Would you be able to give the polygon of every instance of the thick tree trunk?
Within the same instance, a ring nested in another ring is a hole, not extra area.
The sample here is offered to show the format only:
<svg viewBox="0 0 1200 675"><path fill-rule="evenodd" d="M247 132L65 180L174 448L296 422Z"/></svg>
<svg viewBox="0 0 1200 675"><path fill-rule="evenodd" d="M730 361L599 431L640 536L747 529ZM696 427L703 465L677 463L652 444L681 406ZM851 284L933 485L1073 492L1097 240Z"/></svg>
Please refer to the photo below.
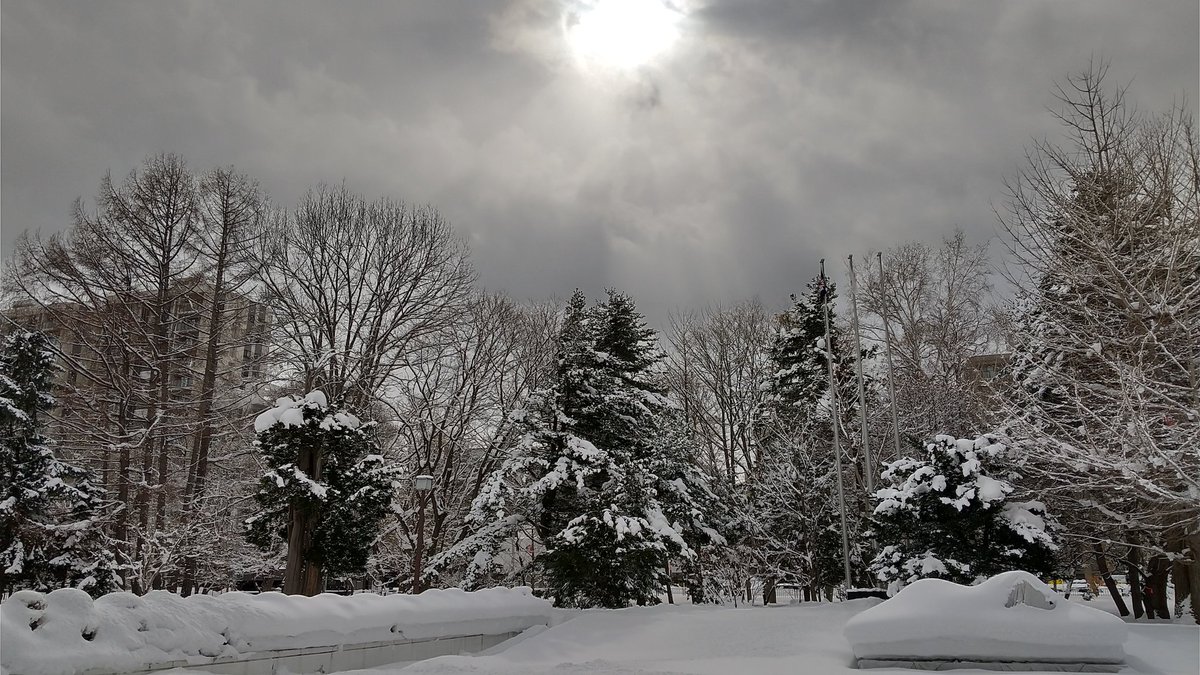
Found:
<svg viewBox="0 0 1200 675"><path fill-rule="evenodd" d="M284 594L313 596L321 592L323 579L320 567L308 559L312 546L312 536L317 523L317 514L307 507L291 506L288 530L288 551L283 590Z"/></svg>
<svg viewBox="0 0 1200 675"><path fill-rule="evenodd" d="M1148 613L1152 613L1151 618L1170 620L1171 616L1167 595L1169 574L1171 569L1171 562L1166 556L1160 555L1152 559L1150 565L1150 576L1147 585L1151 592L1151 597L1145 599Z"/></svg>
<svg viewBox="0 0 1200 675"><path fill-rule="evenodd" d="M284 594L314 596L322 591L324 581L322 571L318 565L309 558L313 543L313 537L320 515L314 506L293 504L290 509L288 531L288 551L284 582ZM300 452L295 465L315 482L321 481L322 457L322 448L304 448Z"/></svg>
<svg viewBox="0 0 1200 675"><path fill-rule="evenodd" d="M763 596L764 600L764 605L772 604L776 604L777 600L776 586L775 579L771 577L766 577L764 580Z"/></svg>
<svg viewBox="0 0 1200 675"><path fill-rule="evenodd" d="M1096 543L1093 547L1098 571L1118 610L1121 617L1128 616L1130 612L1120 593L1115 581L1111 574L1102 544Z"/></svg>

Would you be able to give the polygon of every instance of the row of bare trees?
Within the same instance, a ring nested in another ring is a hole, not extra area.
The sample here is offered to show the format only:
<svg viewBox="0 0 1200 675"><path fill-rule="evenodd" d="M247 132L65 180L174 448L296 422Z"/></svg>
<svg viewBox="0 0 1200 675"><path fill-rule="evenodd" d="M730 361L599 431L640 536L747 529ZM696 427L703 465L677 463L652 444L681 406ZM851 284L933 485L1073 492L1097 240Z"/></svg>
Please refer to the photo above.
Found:
<svg viewBox="0 0 1200 675"><path fill-rule="evenodd" d="M93 211L76 201L73 228L46 240L23 236L5 278L6 290L18 299L10 314L55 333L65 377L56 418L61 447L97 469L114 500L110 531L134 589L159 584L160 560L186 551L203 509L192 508L204 496L214 446L228 435L228 422L246 402L245 392L230 387L244 364L224 356L255 340L255 333L237 324L253 304L229 301L245 295L254 271L252 248L265 214L265 200L254 183L226 168L196 178L177 156L158 156L120 184L105 176Z"/></svg>
<svg viewBox="0 0 1200 675"><path fill-rule="evenodd" d="M4 276L6 323L46 331L56 337L60 365L53 433L62 452L93 467L112 499L106 528L130 589L230 584L245 575L272 575L283 554L265 557L243 546L240 529L260 467L252 447L248 421L276 395L321 389L364 417L377 420L393 462L440 476L429 545L435 549L456 536L462 513L510 433L507 416L537 384L551 356L556 313L552 304L524 305L476 289L466 246L436 210L383 199L371 201L342 186L314 188L292 210L276 207L252 180L227 167L196 176L179 156L161 154L119 182L105 176L93 210L77 199L72 228L52 237L23 236ZM394 579L414 544L410 514L398 507L397 522L379 542L378 574Z"/></svg>

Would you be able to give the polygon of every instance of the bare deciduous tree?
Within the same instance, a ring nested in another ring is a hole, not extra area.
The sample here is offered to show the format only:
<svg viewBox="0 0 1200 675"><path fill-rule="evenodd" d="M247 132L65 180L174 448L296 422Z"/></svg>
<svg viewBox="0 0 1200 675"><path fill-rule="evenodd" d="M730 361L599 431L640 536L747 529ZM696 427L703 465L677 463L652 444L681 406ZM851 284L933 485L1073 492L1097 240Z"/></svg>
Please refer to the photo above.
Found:
<svg viewBox="0 0 1200 675"><path fill-rule="evenodd" d="M448 222L433 208L415 208L386 198L371 202L343 187L320 187L308 193L293 213L278 219L263 238L258 254L266 302L273 308L272 327L277 353L286 375L302 383L305 389L323 388L331 398L343 397L350 408L361 411L372 403L394 377L401 375L423 343L459 320L467 305L474 277L465 245L454 235Z"/></svg>
<svg viewBox="0 0 1200 675"><path fill-rule="evenodd" d="M517 426L510 414L524 406L530 393L543 386L553 367L559 311L553 303L519 305L500 295L478 293L471 301L463 321L446 328L447 334L437 334L411 361L409 375L387 389L385 426L395 430L391 451L414 471L435 476L435 487L427 500L426 534L420 538L416 537L416 494L410 494L395 528L386 535L380 562L393 570L408 570L398 559L414 549L419 538L426 545L425 556L431 560L445 547L458 542L468 533L464 520L485 479L504 458L503 451L516 443ZM390 538L394 532L404 540L397 550Z"/></svg>
<svg viewBox="0 0 1200 675"><path fill-rule="evenodd" d="M1105 66L1071 77L1058 91L1066 143L1039 142L1029 151L1029 166L1010 183L1010 203L1002 222L1013 261L1012 279L1026 290L1017 327L1011 433L1029 449L1029 464L1043 482L1043 493L1071 525L1074 534L1124 550L1132 587L1143 574L1158 591L1154 604L1134 595L1134 611L1168 617L1165 588L1170 552L1191 548L1190 564L1177 567L1196 581L1200 566L1194 560L1200 552L1200 349L1200 157L1192 115L1182 107L1162 116L1137 115L1124 104L1124 91L1104 87Z"/></svg>
<svg viewBox="0 0 1200 675"><path fill-rule="evenodd" d="M77 201L74 227L69 234L52 236L48 242L26 237L18 246L17 264L8 280L26 298L39 305L42 315L69 344L59 343L59 351L75 385L81 377L91 381L81 397L66 396L61 417L67 442L106 468L116 453L118 507L113 535L118 541L129 542L122 552L135 573L135 589L151 579L136 575L154 538L170 529L166 504L174 499L170 468L173 455L177 457L192 417L176 396L179 375L186 367L188 346L179 332L193 323L198 311L195 292L203 274L194 245L199 226L197 184L181 158L169 154L153 157L118 186L107 175L101 185L96 213L90 213ZM140 455L140 473L134 465Z"/></svg>
<svg viewBox="0 0 1200 675"><path fill-rule="evenodd" d="M873 264L859 269L865 335L882 344L887 338L882 323L885 318L890 325L900 417L905 433L916 440L939 434L967 435L981 432L987 424L986 395L968 368L968 359L987 350L995 333L987 244L970 245L960 230L935 248L919 241L903 244L884 252L884 277Z"/></svg>
<svg viewBox="0 0 1200 675"><path fill-rule="evenodd" d="M770 376L766 352L771 339L773 326L771 318L757 298L737 304L711 307L695 313L676 314L671 317L667 338L671 345L668 367L669 386L683 407L686 424L693 429L704 456L697 459L706 472L731 483L745 477L753 470L758 458L754 424Z"/></svg>

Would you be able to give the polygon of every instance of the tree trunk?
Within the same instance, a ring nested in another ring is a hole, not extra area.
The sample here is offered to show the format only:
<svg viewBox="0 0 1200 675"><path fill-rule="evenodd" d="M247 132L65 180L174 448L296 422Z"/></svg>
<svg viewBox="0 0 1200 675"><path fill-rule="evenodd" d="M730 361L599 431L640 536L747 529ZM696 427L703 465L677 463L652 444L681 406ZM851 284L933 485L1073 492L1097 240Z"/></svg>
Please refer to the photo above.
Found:
<svg viewBox="0 0 1200 675"><path fill-rule="evenodd" d="M1097 569L1109 592L1118 610L1120 616L1124 617L1130 614L1129 610L1110 572L1103 548L1102 544L1095 542L1093 548L1097 565Z"/></svg>
<svg viewBox="0 0 1200 675"><path fill-rule="evenodd" d="M764 580L763 596L764 600L764 605L773 604L777 603L776 583L774 577L766 577Z"/></svg>
<svg viewBox="0 0 1200 675"><path fill-rule="evenodd" d="M1186 565L1187 587L1190 592L1192 615L1195 622L1200 625L1200 534L1194 534L1187 539L1187 544L1191 552L1191 562Z"/></svg>
<svg viewBox="0 0 1200 675"><path fill-rule="evenodd" d="M225 328L222 319L225 308L223 289L224 279L224 246L222 246L222 254L218 259L213 302L208 324L209 335L205 353L205 367L202 380L201 397L197 413L199 427L195 436L189 466L189 473L185 501L189 518L193 518L200 512L200 503L204 496L208 465L208 459L213 433L214 424L211 413L215 396L215 387L219 353L220 336ZM195 555L188 555L184 567L184 584L185 594L194 582L197 565Z"/></svg>
<svg viewBox="0 0 1200 675"><path fill-rule="evenodd" d="M674 604L671 573L670 563L669 560L665 564L665 573L666 589L668 604Z"/></svg>
<svg viewBox="0 0 1200 675"><path fill-rule="evenodd" d="M1145 608L1142 590L1142 582L1139 565L1140 563L1140 549L1131 546L1128 558L1127 571L1127 579L1130 586L1131 597L1135 619L1143 618L1145 612Z"/></svg>
<svg viewBox="0 0 1200 675"><path fill-rule="evenodd" d="M155 532L164 532L170 529L166 522L166 502L168 478L168 453L169 443L165 437L159 440L159 448L156 473L157 481L157 488L155 512L155 523L154 528ZM155 572L151 579L151 589L163 589L163 580L160 572Z"/></svg>
<svg viewBox="0 0 1200 675"><path fill-rule="evenodd" d="M1184 562L1176 560L1172 563L1171 570L1171 576L1175 591L1175 604L1174 611L1176 616L1182 614L1191 591L1190 581L1188 573L1190 565Z"/></svg>
<svg viewBox="0 0 1200 675"><path fill-rule="evenodd" d="M1169 620L1171 616L1167 595L1168 580L1171 569L1171 562L1166 556L1158 555L1150 561L1150 575L1147 586L1151 591L1151 597L1146 598L1147 611L1153 615L1149 618L1165 619Z"/></svg>
<svg viewBox="0 0 1200 675"><path fill-rule="evenodd" d="M293 505L290 510L288 533L288 551L283 590L284 594L313 596L321 592L322 576L319 566L307 559L312 547L312 538L317 522L317 514L310 508Z"/></svg>
<svg viewBox="0 0 1200 675"><path fill-rule="evenodd" d="M312 539L318 523L320 514L314 506L293 504L290 509L288 531L288 551L284 582L284 593L291 595L303 595L312 596L321 592L323 585L323 575L319 566L309 558L313 543ZM321 481L322 453L321 448L305 448L300 451L295 465L315 482Z"/></svg>

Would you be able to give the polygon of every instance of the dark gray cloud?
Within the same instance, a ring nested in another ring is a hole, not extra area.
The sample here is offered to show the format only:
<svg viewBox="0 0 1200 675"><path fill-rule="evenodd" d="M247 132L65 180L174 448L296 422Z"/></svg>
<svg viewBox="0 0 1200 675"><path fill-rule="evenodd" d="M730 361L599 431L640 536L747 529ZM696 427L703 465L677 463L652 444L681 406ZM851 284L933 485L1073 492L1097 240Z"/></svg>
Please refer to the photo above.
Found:
<svg viewBox="0 0 1200 675"><path fill-rule="evenodd" d="M564 295L577 285L594 295L610 284L629 290L657 318L673 307L757 296L776 306L815 272L818 258L836 259L912 238L934 239L961 225L975 238L991 237L1003 177L1018 169L1029 138L1053 133L1051 83L1099 58L1111 60L1114 84L1133 80L1131 95L1143 110L1162 110L1185 95L1194 111L1200 72L1200 11L1195 0L1054 0L999 3L899 0L735 0L683 3L689 13L680 40L669 55L632 75L579 69L562 40L563 0L518 0L487 5L477 2L61 2L5 0L0 31L3 254L26 227L46 233L64 229L75 196L91 197L106 169L123 175L156 151L179 151L198 170L231 163L259 179L280 204L292 203L311 184L346 180L356 191L436 204L471 242L484 285L521 297Z"/></svg>

